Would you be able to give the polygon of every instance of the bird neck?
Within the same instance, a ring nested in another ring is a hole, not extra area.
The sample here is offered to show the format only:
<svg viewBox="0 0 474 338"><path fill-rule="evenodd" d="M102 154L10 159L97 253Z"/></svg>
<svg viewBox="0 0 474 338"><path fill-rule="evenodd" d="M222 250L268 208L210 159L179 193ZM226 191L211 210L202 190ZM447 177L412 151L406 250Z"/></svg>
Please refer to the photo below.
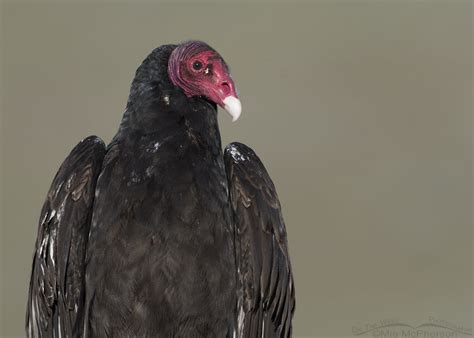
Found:
<svg viewBox="0 0 474 338"><path fill-rule="evenodd" d="M114 139L122 141L131 144L136 144L137 141L141 143L148 144L153 141L161 144L165 143L173 143L176 148L183 147L189 147L197 151L207 153L213 157L217 157L222 156L222 152L221 139L218 125L217 110L215 106L201 99L192 99L187 99L186 105L178 105L174 108L169 110L147 111L138 111L126 110L122 119L119 130Z"/></svg>

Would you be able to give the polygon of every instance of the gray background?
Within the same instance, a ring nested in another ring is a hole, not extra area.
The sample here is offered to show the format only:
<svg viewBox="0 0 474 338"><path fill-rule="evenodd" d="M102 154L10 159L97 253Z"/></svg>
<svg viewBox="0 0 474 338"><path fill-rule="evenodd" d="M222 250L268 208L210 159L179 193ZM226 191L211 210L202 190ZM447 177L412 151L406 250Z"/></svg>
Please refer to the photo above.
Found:
<svg viewBox="0 0 474 338"><path fill-rule="evenodd" d="M118 128L135 68L155 46L197 37L216 47L230 65L243 103L243 115L234 125L225 113L219 113L224 144L237 139L253 147L264 161L277 186L286 220L297 291L297 311L294 323L295 337L351 337L353 327L392 318L414 326L427 322L430 316L469 328L473 317L472 236L472 1L439 1L324 1L309 3L185 3L165 4L146 2L3 2L1 6L2 107L1 112L1 253L2 313L0 326L2 336L22 336L26 296L39 212L51 180L63 159L80 139L94 133L109 141Z"/></svg>

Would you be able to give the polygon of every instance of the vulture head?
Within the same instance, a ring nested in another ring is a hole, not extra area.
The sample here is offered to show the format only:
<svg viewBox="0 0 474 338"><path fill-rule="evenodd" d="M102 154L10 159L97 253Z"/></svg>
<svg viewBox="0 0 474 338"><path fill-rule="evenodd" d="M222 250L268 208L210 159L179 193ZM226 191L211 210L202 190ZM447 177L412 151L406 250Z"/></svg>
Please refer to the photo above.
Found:
<svg viewBox="0 0 474 338"><path fill-rule="evenodd" d="M230 74L228 66L220 55L215 50L205 43L200 41L188 41L179 45L172 51L168 63L168 75L172 83L176 86L182 89L187 97L199 96L204 97L225 109L231 115L233 122L239 118L241 111L241 104L236 92L235 86Z"/></svg>

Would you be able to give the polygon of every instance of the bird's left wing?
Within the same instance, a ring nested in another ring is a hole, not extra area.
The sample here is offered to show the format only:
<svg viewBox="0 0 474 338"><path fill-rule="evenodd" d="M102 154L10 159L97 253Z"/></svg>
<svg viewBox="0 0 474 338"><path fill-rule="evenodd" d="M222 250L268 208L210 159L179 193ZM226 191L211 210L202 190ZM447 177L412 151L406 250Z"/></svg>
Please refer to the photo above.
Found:
<svg viewBox="0 0 474 338"><path fill-rule="evenodd" d="M235 237L237 272L239 282L237 311L236 316L236 333L238 338L270 338L291 337L292 325L291 323L295 307L295 294L291 266L289 258L285 225L282 217L280 205L274 185L261 161L249 147L239 143L233 143L226 147L224 157L230 192L230 197L234 214Z"/></svg>
<svg viewBox="0 0 474 338"><path fill-rule="evenodd" d="M26 332L28 337L81 337L84 291L84 256L89 230L96 183L105 153L105 147L103 141L97 137L91 136L80 142L71 152L61 166L52 183L44 204L41 213L31 275L26 317Z"/></svg>

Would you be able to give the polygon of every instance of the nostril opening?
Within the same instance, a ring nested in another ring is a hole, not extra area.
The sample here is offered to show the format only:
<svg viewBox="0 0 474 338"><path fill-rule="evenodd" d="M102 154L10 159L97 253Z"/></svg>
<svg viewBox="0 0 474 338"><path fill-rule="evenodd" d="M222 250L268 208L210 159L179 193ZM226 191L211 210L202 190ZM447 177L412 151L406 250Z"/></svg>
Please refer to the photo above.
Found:
<svg viewBox="0 0 474 338"><path fill-rule="evenodd" d="M230 85L226 82L222 82L224 83L221 83L222 90L224 95L227 96L231 91Z"/></svg>

